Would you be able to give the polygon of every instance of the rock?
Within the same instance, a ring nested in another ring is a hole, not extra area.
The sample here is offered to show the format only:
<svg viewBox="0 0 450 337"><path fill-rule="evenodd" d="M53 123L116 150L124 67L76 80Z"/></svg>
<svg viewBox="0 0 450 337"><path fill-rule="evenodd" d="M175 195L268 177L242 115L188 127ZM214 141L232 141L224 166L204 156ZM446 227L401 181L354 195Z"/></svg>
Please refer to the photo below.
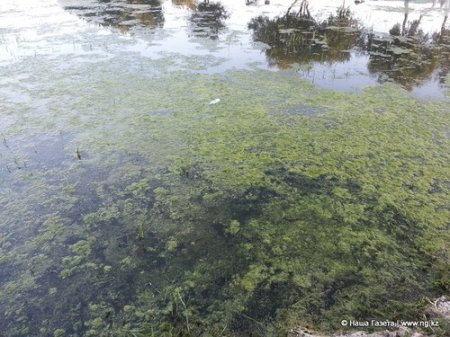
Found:
<svg viewBox="0 0 450 337"><path fill-rule="evenodd" d="M409 329L404 327L399 328L394 331L387 331L368 333L359 331L346 334L340 333L331 335L324 335L314 332L308 330L302 327L300 327L290 332L289 337L424 337L426 336L418 332L413 332Z"/></svg>
<svg viewBox="0 0 450 337"><path fill-rule="evenodd" d="M289 337L326 337L324 336L310 331L306 328L302 327L299 327L295 329L291 331L290 330Z"/></svg>
<svg viewBox="0 0 450 337"><path fill-rule="evenodd" d="M434 301L434 302L430 301L430 306L427 311L427 312L430 316L431 317L441 317L450 320L450 299L444 296L442 296Z"/></svg>
<svg viewBox="0 0 450 337"><path fill-rule="evenodd" d="M356 332L348 334L343 334L333 335L333 337L396 337L396 334L393 332L387 331L383 331L385 332L381 332L371 333L370 334L363 332Z"/></svg>

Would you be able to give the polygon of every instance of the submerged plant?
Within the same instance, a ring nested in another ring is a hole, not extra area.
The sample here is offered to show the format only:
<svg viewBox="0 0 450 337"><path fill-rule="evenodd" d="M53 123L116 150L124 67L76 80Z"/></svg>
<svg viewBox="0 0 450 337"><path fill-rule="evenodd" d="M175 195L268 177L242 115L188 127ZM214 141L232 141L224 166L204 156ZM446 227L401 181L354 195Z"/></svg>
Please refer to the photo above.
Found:
<svg viewBox="0 0 450 337"><path fill-rule="evenodd" d="M421 317L425 305L423 298L449 293L448 272L450 257L448 228L450 191L449 103L424 103L413 99L394 84L367 89L356 95L317 90L291 74L254 71L209 75L174 73L155 78L127 77L127 92L116 102L116 110L103 117L105 122L120 121L120 126L113 135L101 134L93 123L71 124L72 129L92 132L98 137L85 145L91 156L82 162L74 158L47 172L34 170L35 178L25 184L20 178L11 179L13 190L2 189L0 200L2 206L0 260L0 326L10 337L47 336L64 333L68 336L263 336L281 336L303 321L325 330L340 329L341 317L376 319L411 319ZM84 96L74 103L81 109L92 108L84 100L100 105L104 92L119 88L99 85L92 75ZM109 63L92 67L92 72L108 73ZM209 105L211 94L221 97L221 104ZM155 114L163 108L171 114ZM144 84L151 89L151 94L142 89ZM53 95L68 94L55 89Z"/></svg>

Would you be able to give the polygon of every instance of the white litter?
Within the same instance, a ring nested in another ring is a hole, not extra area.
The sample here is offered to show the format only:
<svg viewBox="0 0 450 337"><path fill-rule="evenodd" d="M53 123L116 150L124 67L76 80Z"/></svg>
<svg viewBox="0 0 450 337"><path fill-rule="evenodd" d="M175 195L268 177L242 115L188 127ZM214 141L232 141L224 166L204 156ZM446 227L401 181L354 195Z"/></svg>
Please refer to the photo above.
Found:
<svg viewBox="0 0 450 337"><path fill-rule="evenodd" d="M217 104L221 101L218 97L217 99L215 99L209 102L209 105L212 105Z"/></svg>

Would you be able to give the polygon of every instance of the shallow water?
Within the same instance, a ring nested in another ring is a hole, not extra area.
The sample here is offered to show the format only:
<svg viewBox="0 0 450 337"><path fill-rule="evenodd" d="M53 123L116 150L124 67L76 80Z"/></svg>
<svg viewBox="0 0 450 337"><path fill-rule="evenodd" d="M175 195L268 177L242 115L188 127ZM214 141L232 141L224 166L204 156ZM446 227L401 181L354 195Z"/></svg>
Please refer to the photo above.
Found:
<svg viewBox="0 0 450 337"><path fill-rule="evenodd" d="M305 54L297 57L295 53L283 51L283 46L269 46L259 39L255 40L248 25L252 19L262 15L272 19L285 14L289 6L287 1L272 1L268 4L260 0L251 2L247 5L245 1L221 1L217 7L213 1L210 5L195 2L171 1L87 1L61 0L57 1L37 1L30 5L27 1L2 1L0 34L2 41L0 52L0 62L11 64L26 56L46 56L54 58L60 55L77 55L80 59L106 57L125 52L136 53L142 58L161 60L173 59L172 66L176 69L193 69L210 73L236 69L266 69L275 70L288 67L295 70L301 65L298 71L300 76L322 87L338 90L352 91L387 80L401 82L418 97L443 99L444 83L448 60L448 52L432 67L401 78L389 75L393 70L370 66L373 56L364 48L352 43L337 51L346 57L320 58ZM448 12L447 8L427 2L411 2L406 5L403 1L368 1L358 5L348 1L342 4L350 9L352 18L357 21L363 31L378 34L387 34L394 24L405 22L409 24L421 17L419 28L426 34L441 33L442 24ZM310 13L317 22L321 22L336 11L340 4L330 0L316 1L309 6ZM177 54L181 54L191 62L178 61ZM208 63L194 64L203 56Z"/></svg>
<svg viewBox="0 0 450 337"><path fill-rule="evenodd" d="M385 293L407 303L421 297L404 289L420 289L425 293L433 281L445 289L448 214L450 188L447 26L442 28L447 10L429 2L409 2L407 23L423 15L416 36L407 36L411 29L408 23L398 37L388 35L393 26L405 20L405 4L399 1L367 1L360 5L346 3L351 10L338 19L330 19L341 6L330 0L316 1L309 6L311 15L293 24L286 17L289 1L226 1L216 2L137 0L124 1L2 0L0 6L0 336L16 337L35 336L149 336L155 331L163 336L199 326L204 336L254 332L256 337L289 327L302 316L324 329L336 328L338 314L356 315L368 296L382 312L392 313L397 307L384 307L389 301L379 296L380 283ZM337 287L351 283L335 293L336 310L323 297L322 285L332 283ZM364 289L351 282L357 266ZM338 307L350 297L361 299L353 306ZM366 265L386 268L379 275ZM253 24L261 16L263 25ZM395 277L406 274L402 283ZM283 328L272 321L279 318Z"/></svg>

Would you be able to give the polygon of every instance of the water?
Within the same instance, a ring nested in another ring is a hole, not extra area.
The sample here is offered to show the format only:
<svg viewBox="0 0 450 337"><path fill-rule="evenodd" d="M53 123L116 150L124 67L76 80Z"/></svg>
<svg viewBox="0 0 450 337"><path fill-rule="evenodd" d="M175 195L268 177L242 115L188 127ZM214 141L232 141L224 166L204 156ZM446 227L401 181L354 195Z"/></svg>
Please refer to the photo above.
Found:
<svg viewBox="0 0 450 337"><path fill-rule="evenodd" d="M253 336L284 335L301 320L325 330L337 331L341 319L369 313L380 319L422 317L423 312L414 311L421 298L439 296L445 291L448 254L448 202L450 198L448 86L449 53L447 7L427 2L375 1L337 3L331 0L314 1L302 12L298 3L287 16L290 1L74 0L1 0L0 5L0 337L174 336Z"/></svg>
<svg viewBox="0 0 450 337"><path fill-rule="evenodd" d="M271 1L268 5L263 1L254 1L247 4L243 1L222 1L217 5L192 2L162 1L83 1L62 1L37 1L31 5L23 1L2 3L2 14L0 61L9 64L26 56L45 56L70 55L82 57L111 57L116 52L129 52L138 53L140 57L154 59L176 59L179 54L192 59L203 57L208 60L208 64L195 67L199 71L211 73L235 69L296 69L297 64L305 65L309 70L298 69L299 75L322 87L348 91L352 91L388 80L398 82L419 97L443 99L446 88L444 81L447 72L448 54L436 56L440 60L432 60L433 68L425 67L420 73L391 76L393 70L377 65L376 56L370 54L367 47L350 43L338 44L330 51L321 52L322 57L305 54L299 55L282 45L267 45L268 39L247 27L252 19L263 15L271 19L286 14L288 4L284 1ZM351 10L350 14L362 32L386 35L395 24L403 24L406 12L406 26L421 17L419 29L430 36L441 32L442 25L448 12L446 5L442 8L429 2L368 1L362 4L342 3ZM336 1L316 1L309 6L311 15L318 24L337 11ZM176 60L173 68L192 68ZM346 39L345 34L336 38ZM342 59L339 54L348 55ZM399 62L399 67L406 67Z"/></svg>

